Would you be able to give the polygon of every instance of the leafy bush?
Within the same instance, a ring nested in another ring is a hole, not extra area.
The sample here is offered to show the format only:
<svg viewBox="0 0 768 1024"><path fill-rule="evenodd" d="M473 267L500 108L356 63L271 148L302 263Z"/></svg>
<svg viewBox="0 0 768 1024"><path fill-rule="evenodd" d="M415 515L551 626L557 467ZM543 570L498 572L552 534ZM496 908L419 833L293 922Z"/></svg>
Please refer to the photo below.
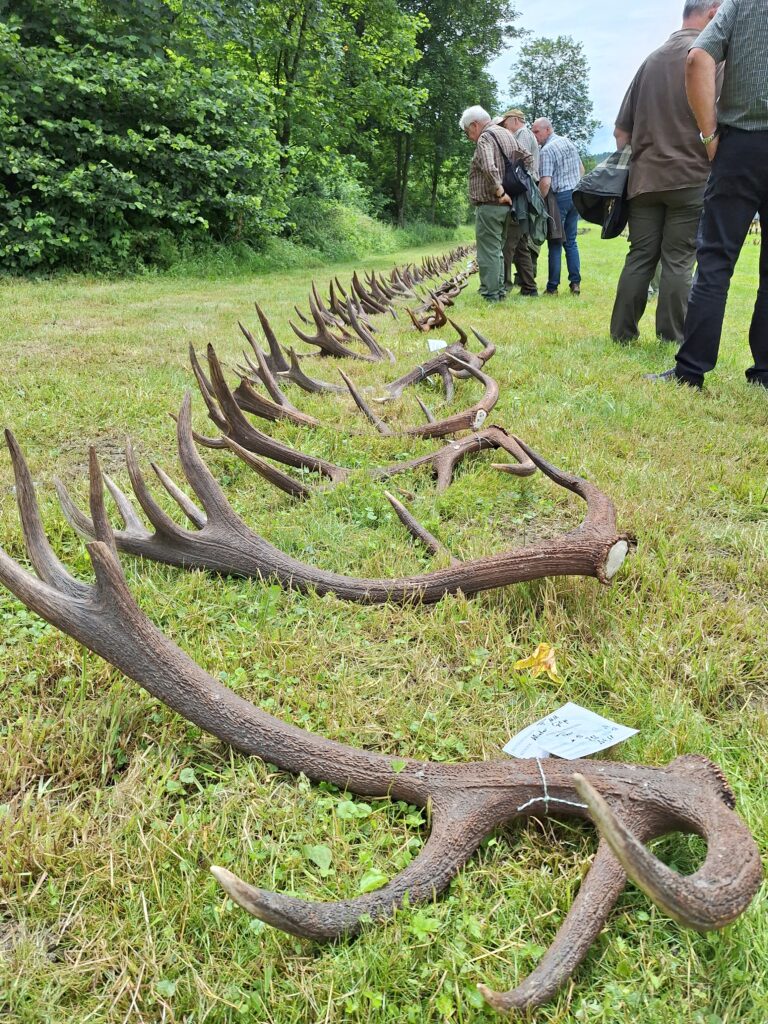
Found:
<svg viewBox="0 0 768 1024"><path fill-rule="evenodd" d="M163 40L130 35L136 28L100 0L59 0L43 6L32 0L14 3L14 16L0 23L0 209L0 260L10 272L47 271L61 266L102 271L133 269L148 264L167 266L177 259L179 240L186 237L241 238L256 246L275 230L285 215L284 190L278 172L278 148L269 124L269 105L264 88L231 68L205 65L192 54L177 54L163 45ZM154 0L121 6L136 12Z"/></svg>

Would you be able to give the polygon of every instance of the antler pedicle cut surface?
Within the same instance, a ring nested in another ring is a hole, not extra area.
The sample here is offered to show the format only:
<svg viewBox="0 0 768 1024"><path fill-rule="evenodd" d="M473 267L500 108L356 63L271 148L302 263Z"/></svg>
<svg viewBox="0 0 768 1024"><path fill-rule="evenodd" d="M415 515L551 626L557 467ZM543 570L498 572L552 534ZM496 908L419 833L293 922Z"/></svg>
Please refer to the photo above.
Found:
<svg viewBox="0 0 768 1024"><path fill-rule="evenodd" d="M481 986L484 997L498 1010L530 1009L551 998L584 958L629 877L682 924L701 930L723 927L744 911L760 884L762 872L758 849L745 825L732 810L733 797L717 766L698 756L680 757L663 769L606 762L543 762L535 760L449 764L392 758L321 738L268 715L209 676L152 624L135 603L127 587L112 544L112 533L106 518L98 462L91 454L91 513L98 541L88 546L97 581L92 587L73 578L51 550L43 529L29 470L11 434L6 434L15 470L19 508L28 552L38 577L26 572L0 548L0 581L29 608L97 653L189 721L246 754L256 755L283 769L369 797L389 797L431 809L431 832L425 847L409 865L379 890L337 903L316 903L255 888L222 867L211 870L233 899L257 917L288 932L313 939L329 939L357 931L364 920L386 920L407 897L412 902L427 900L442 892L480 844L498 826L522 815L566 815L593 819L602 835L594 861L553 943L531 975L510 992L498 993ZM642 844L671 831L694 832L707 840L707 855L695 874L683 878L659 862Z"/></svg>

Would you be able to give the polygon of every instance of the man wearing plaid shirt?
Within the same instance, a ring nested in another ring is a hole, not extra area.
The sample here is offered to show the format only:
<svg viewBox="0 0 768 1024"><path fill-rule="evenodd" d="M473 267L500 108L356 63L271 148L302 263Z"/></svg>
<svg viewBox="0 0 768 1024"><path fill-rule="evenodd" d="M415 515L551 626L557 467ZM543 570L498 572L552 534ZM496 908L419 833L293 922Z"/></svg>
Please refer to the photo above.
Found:
<svg viewBox="0 0 768 1024"><path fill-rule="evenodd" d="M474 106L465 110L460 119L460 127L475 146L469 174L469 200L475 208L478 271L480 278L480 294L489 302L501 301L505 297L503 248L508 232L514 232L514 245L522 233L522 225L513 217L511 197L503 190L504 157L511 161L520 160L528 170L532 165L531 153L521 148L512 133L492 122L488 113L482 107Z"/></svg>
<svg viewBox="0 0 768 1024"><path fill-rule="evenodd" d="M551 189L556 199L563 227L565 251L571 294L580 295L580 258L576 240L577 232L578 214L572 200L573 191L585 172L575 145L567 138L556 135L551 121L544 116L533 122L532 131L541 148L539 173L540 177L539 188L545 200ZM548 241L549 263L548 270L547 295L556 295L560 282L563 241Z"/></svg>
<svg viewBox="0 0 768 1024"><path fill-rule="evenodd" d="M660 374L649 375L648 379L683 383L701 389L705 373L713 369L717 361L730 279L754 215L759 212L762 224L768 220L768 23L765 0L725 0L718 13L693 44L687 58L686 83L688 99L701 133L701 142L711 162L697 246L698 266L685 319L683 343L677 354L675 367ZM745 372L748 382L768 388L768 247L764 242L761 248L758 293L748 336L754 364ZM717 103L716 68L725 60L722 91Z"/></svg>

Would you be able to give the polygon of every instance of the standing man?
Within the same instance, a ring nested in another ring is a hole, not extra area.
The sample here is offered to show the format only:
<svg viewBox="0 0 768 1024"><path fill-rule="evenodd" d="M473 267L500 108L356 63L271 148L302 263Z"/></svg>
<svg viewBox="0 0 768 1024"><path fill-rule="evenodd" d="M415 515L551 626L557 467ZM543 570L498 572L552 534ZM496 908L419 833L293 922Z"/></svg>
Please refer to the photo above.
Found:
<svg viewBox="0 0 768 1024"><path fill-rule="evenodd" d="M469 201L475 208L476 220L477 261L480 279L480 293L487 302L501 301L505 298L503 248L507 232L511 232L516 245L522 231L521 226L511 215L512 199L506 193L503 186L504 168L504 157L512 161L520 159L528 169L532 163L530 154L522 150L511 133L492 122L488 113L481 106L473 106L464 111L460 119L460 127L475 146L469 172Z"/></svg>
<svg viewBox="0 0 768 1024"><path fill-rule="evenodd" d="M533 242L527 231L520 236L515 247L511 244L513 233L509 234L504 249L505 289L509 290L513 287L511 266L515 267L514 284L520 286L522 296L536 297L538 293L535 279L540 246ZM520 147L530 153L532 159L531 176L538 184L540 151L538 143L533 133L526 125L523 111L515 107L493 121L513 134Z"/></svg>
<svg viewBox="0 0 768 1024"><path fill-rule="evenodd" d="M629 206L629 249L619 281L610 326L611 337L622 344L638 338L638 323L645 310L655 269L661 260L661 274L656 312L656 333L662 340L681 344L695 255L696 235L710 166L685 92L685 70L688 51L702 31L715 16L722 0L685 0L682 27L642 63L625 96L613 131L619 149L632 145L628 190Z"/></svg>
<svg viewBox="0 0 768 1024"><path fill-rule="evenodd" d="M649 375L649 379L682 383L701 389L704 375L716 365L730 280L755 211L763 221L768 217L768 20L765 0L725 0L718 13L693 44L687 59L686 84L689 102L701 132L701 143L712 163L705 194L697 251L698 265L684 326L684 338L675 367L661 374ZM768 388L768 247L761 246L758 292L748 337L754 364L745 372L748 381ZM726 61L719 103L717 108L716 68L721 61Z"/></svg>
<svg viewBox="0 0 768 1024"><path fill-rule="evenodd" d="M515 107L502 115L494 121L512 133L521 147L531 153L533 163L531 171L532 176L538 181L539 176L540 148L535 136L531 129L527 127L523 111Z"/></svg>
<svg viewBox="0 0 768 1024"><path fill-rule="evenodd" d="M578 214L572 200L572 193L585 171L575 145L568 139L555 134L551 121L544 116L533 122L532 131L541 149L540 158L540 180L539 185L542 197L546 199L550 191L554 194L562 222L566 259L571 293L579 296L581 279L579 253L576 239L577 233ZM563 241L548 241L548 280L546 290L547 295L556 295L560 282Z"/></svg>

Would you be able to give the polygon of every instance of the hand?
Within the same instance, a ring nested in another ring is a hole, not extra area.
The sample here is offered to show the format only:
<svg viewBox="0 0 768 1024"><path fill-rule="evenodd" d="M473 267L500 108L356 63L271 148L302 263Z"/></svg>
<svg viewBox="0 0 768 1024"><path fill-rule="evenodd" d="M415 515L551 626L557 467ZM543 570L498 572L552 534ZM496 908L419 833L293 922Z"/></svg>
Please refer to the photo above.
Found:
<svg viewBox="0 0 768 1024"><path fill-rule="evenodd" d="M500 204L508 205L512 206L512 199L508 194L504 193L499 199Z"/></svg>
<svg viewBox="0 0 768 1024"><path fill-rule="evenodd" d="M719 146L720 138L719 133L706 147L706 152L709 160L711 163L714 159Z"/></svg>

